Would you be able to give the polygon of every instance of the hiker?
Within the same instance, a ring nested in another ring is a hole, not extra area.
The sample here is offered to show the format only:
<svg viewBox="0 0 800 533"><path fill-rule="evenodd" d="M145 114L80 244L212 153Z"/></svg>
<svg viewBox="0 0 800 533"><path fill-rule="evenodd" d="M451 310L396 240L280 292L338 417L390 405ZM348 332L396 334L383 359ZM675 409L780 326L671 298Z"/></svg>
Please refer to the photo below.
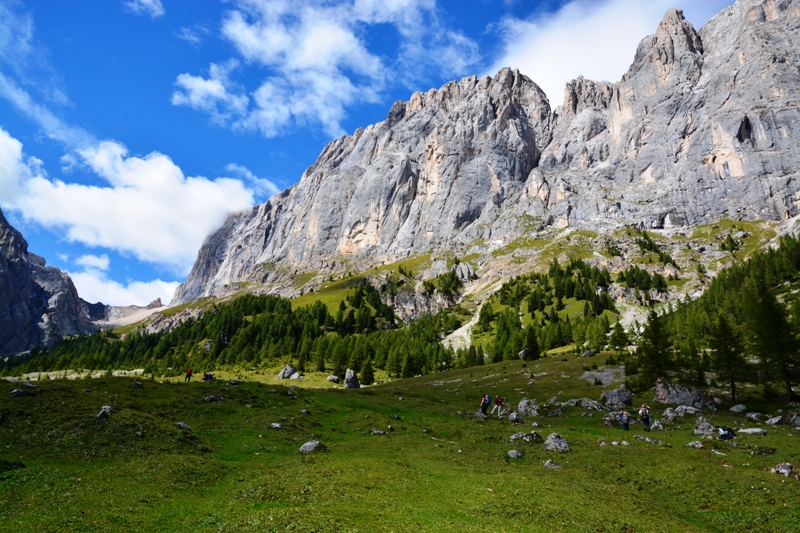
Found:
<svg viewBox="0 0 800 533"><path fill-rule="evenodd" d="M623 429L623 430L628 431L629 429L630 420L630 416L628 412L627 411L623 411L618 415L622 423Z"/></svg>
<svg viewBox="0 0 800 533"><path fill-rule="evenodd" d="M487 415L487 409L490 403L490 397L487 393L482 397L480 405L482 414L485 416Z"/></svg>
<svg viewBox="0 0 800 533"><path fill-rule="evenodd" d="M192 368L187 368L185 376L185 382L189 382L191 380L192 374Z"/></svg>
<svg viewBox="0 0 800 533"><path fill-rule="evenodd" d="M498 412L498 416L502 414L503 398L499 396L496 396L495 400L495 404L490 414L494 414L496 409Z"/></svg>
<svg viewBox="0 0 800 533"><path fill-rule="evenodd" d="M643 430L649 432L651 424L650 412L650 408L647 404L642 404L641 409L640 407L639 413L641 417L643 426Z"/></svg>
<svg viewBox="0 0 800 533"><path fill-rule="evenodd" d="M214 379L214 375L210 373L205 373L204 371L203 377L203 381L210 381Z"/></svg>

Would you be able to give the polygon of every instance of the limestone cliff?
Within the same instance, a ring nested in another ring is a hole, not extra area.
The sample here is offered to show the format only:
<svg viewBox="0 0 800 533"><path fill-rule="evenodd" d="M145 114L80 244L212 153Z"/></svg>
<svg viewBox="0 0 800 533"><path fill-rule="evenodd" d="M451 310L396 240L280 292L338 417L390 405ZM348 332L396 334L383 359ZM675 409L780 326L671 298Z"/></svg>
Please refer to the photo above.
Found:
<svg viewBox="0 0 800 533"><path fill-rule="evenodd" d="M177 290L173 303L183 303L198 297L233 292L240 282L262 283L277 280L288 271L336 270L345 258L351 264L368 266L441 249L467 253L486 242L509 242L537 225L611 227L630 223L652 228L699 224L722 218L781 219L797 215L800 196L800 0L739 0L696 31L679 10L669 10L654 34L642 40L629 70L617 84L578 79L567 84L564 105L553 111L540 87L520 73L506 68L493 77L468 77L394 104L385 121L331 142L297 184L266 203L229 218L203 245L189 278Z"/></svg>
<svg viewBox="0 0 800 533"><path fill-rule="evenodd" d="M20 233L9 224L0 209L0 356L6 356L28 351L36 347L50 347L61 337L66 335L89 334L96 329L90 320L88 308L82 302L69 276L55 267L46 267L44 259L27 251L28 244Z"/></svg>

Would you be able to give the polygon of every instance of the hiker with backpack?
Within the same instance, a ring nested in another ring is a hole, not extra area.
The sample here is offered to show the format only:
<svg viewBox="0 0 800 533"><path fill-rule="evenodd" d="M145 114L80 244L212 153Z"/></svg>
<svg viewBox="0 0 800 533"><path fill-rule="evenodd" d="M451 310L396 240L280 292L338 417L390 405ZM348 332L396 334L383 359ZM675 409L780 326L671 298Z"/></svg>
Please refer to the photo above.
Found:
<svg viewBox="0 0 800 533"><path fill-rule="evenodd" d="M193 370L191 369L193 368L187 368L185 375L185 382L189 382L191 379Z"/></svg>
<svg viewBox="0 0 800 533"><path fill-rule="evenodd" d="M496 409L498 413L498 416L502 414L502 408L504 399L498 395L495 399L495 404L490 414L494 414Z"/></svg>
<svg viewBox="0 0 800 533"><path fill-rule="evenodd" d="M650 411L650 407L643 403L639 411L642 420L643 430L649 432L650 430L651 422Z"/></svg>
<svg viewBox="0 0 800 533"><path fill-rule="evenodd" d="M490 403L490 396L486 393L482 398L480 404L481 412L485 417L487 414L487 410Z"/></svg>

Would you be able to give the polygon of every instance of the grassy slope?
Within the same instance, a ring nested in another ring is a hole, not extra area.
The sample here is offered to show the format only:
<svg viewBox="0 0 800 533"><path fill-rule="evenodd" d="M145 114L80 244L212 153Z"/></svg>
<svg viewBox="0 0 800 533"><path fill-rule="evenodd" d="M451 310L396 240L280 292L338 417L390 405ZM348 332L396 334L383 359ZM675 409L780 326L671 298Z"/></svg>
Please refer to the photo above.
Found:
<svg viewBox="0 0 800 533"><path fill-rule="evenodd" d="M783 460L797 464L800 445L796 429L771 428L767 437L741 436L737 446L714 441L713 446L727 456L684 447L692 439L693 420L651 435L674 446L664 449L633 439L639 428L625 434L620 429L603 427L600 415L582 419L580 408L566 408L561 418L539 418L543 437L556 430L569 441L572 451L564 456L543 451L540 445L509 444L508 436L530 428L530 420L518 428L496 418L480 424L464 413L474 411L480 394L503 394L514 404L521 398L598 398L602 388L577 380L588 360L571 358L567 363L555 358L533 363L512 362L398 381L357 391L300 389L292 400L284 387L245 381L236 388L225 383L168 384L145 381L142 390L131 387L131 380L121 378L40 383L33 397L10 399L10 391L20 385L0 381L0 459L23 462L27 467L0 472L0 530L11 531L501 531L794 531L799 517L800 483L764 471ZM296 450L315 433L330 449L330 453L303 458ZM711 422L732 425L745 419L723 410ZM108 403L117 409L108 421L97 421L93 416ZM601 438L629 440L631 447L597 446ZM781 406L745 401L751 409L772 413ZM775 447L774 456L750 455L754 445ZM208 392L222 393L226 401L206 404L202 398ZM523 459L508 461L504 456L512 447L524 451ZM370 428L386 430L389 423L396 428L390 435L368 435ZM542 468L548 458L563 466L560 471ZM180 420L191 425L187 433L173 425ZM269 429L272 422L282 423L283 429ZM530 386L529 371L539 375ZM634 400L650 401L652 393Z"/></svg>

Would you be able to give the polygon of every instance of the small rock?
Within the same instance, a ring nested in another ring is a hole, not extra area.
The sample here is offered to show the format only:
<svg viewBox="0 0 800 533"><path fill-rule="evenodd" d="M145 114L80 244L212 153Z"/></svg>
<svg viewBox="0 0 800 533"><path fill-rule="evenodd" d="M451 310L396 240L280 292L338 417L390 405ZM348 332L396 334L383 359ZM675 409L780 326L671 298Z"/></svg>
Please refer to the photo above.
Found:
<svg viewBox="0 0 800 533"><path fill-rule="evenodd" d="M695 407L688 405L679 405L675 410L678 416L683 417L686 415L692 416L701 414L701 410Z"/></svg>
<svg viewBox="0 0 800 533"><path fill-rule="evenodd" d="M738 404L730 408L730 412L731 411L735 413L741 413L747 410L746 406L742 404Z"/></svg>
<svg viewBox="0 0 800 533"><path fill-rule="evenodd" d="M302 377L300 373L299 372L295 372L295 373L291 375L289 379L297 380L298 379L302 379Z"/></svg>
<svg viewBox="0 0 800 533"><path fill-rule="evenodd" d="M751 450L750 455L762 455L766 456L769 455L773 455L777 450L774 448L768 447L756 446Z"/></svg>
<svg viewBox="0 0 800 533"><path fill-rule="evenodd" d="M240 382L238 379L234 379L229 382L229 385L233 386L237 386Z"/></svg>
<svg viewBox="0 0 800 533"><path fill-rule="evenodd" d="M100 411L96 417L99 420L103 420L109 418L113 410L111 406L102 406L101 410Z"/></svg>
<svg viewBox="0 0 800 533"><path fill-rule="evenodd" d="M520 451L516 450L511 450L507 452L508 457L514 459L518 459L522 457L522 453Z"/></svg>
<svg viewBox="0 0 800 533"><path fill-rule="evenodd" d="M630 442L629 444L628 442L624 440L620 442L620 445L623 446L630 446Z"/></svg>
<svg viewBox="0 0 800 533"><path fill-rule="evenodd" d="M560 417L562 415L562 411L561 409L557 409L546 413L545 417L546 416L552 418Z"/></svg>
<svg viewBox="0 0 800 533"><path fill-rule="evenodd" d="M302 414L307 416L311 414L310 413L308 410L304 409L300 410L299 412Z"/></svg>
<svg viewBox="0 0 800 533"><path fill-rule="evenodd" d="M595 356L596 354L594 350L588 350L584 352L583 351L582 357L585 358L590 358Z"/></svg>
<svg viewBox="0 0 800 533"><path fill-rule="evenodd" d="M299 451L302 454L309 454L313 453L324 452L328 449L320 442L316 440L312 440L307 442L302 445Z"/></svg>
<svg viewBox="0 0 800 533"><path fill-rule="evenodd" d="M694 435L713 435L715 432L715 427L702 417L697 420L697 424L694 430Z"/></svg>
<svg viewBox="0 0 800 533"><path fill-rule="evenodd" d="M746 418L755 421L760 421L763 415L761 413L755 412L751 412L746 414Z"/></svg>
<svg viewBox="0 0 800 533"><path fill-rule="evenodd" d="M585 412L581 414L581 417L587 418L592 417L594 416L592 412Z"/></svg>
<svg viewBox="0 0 800 533"><path fill-rule="evenodd" d="M767 420L766 424L773 426L777 425L782 423L783 419L783 417L779 415L779 416L774 417Z"/></svg>
<svg viewBox="0 0 800 533"><path fill-rule="evenodd" d="M477 411L475 414L475 418L480 421L486 421L487 419L487 415L483 414L481 411Z"/></svg>
<svg viewBox="0 0 800 533"><path fill-rule="evenodd" d="M394 415L392 418L399 421L401 420L401 417L398 415Z"/></svg>
<svg viewBox="0 0 800 533"><path fill-rule="evenodd" d="M765 436L768 432L764 429L760 428L745 428L747 429L742 429L738 430L739 435L740 434L755 435Z"/></svg>
<svg viewBox="0 0 800 533"><path fill-rule="evenodd" d="M511 412L508 416L508 419L509 423L518 424L520 424L524 422L522 418L515 412Z"/></svg>
<svg viewBox="0 0 800 533"><path fill-rule="evenodd" d="M777 465L770 472L782 475L786 477L790 477L793 469L793 465L789 463L784 462Z"/></svg>
<svg viewBox="0 0 800 533"><path fill-rule="evenodd" d="M283 426L279 423L271 423L270 426L273 429L281 429L282 427Z"/></svg>
<svg viewBox="0 0 800 533"><path fill-rule="evenodd" d="M598 439L597 444L602 447L602 446L606 446L608 444L606 440L607 439L602 438L600 439Z"/></svg>
<svg viewBox="0 0 800 533"><path fill-rule="evenodd" d="M651 425L651 430L664 430L664 428L660 421L656 420Z"/></svg>
<svg viewBox="0 0 800 533"><path fill-rule="evenodd" d="M686 446L691 448L702 449L704 446L702 442L698 441L695 441L688 443Z"/></svg>
<svg viewBox="0 0 800 533"><path fill-rule="evenodd" d="M141 388L143 387L142 383L137 381L133 381L130 385L134 388Z"/></svg>
<svg viewBox="0 0 800 533"><path fill-rule="evenodd" d="M334 375L330 375L326 378L328 382L337 383L339 382L339 377Z"/></svg>
<svg viewBox="0 0 800 533"><path fill-rule="evenodd" d="M215 402L219 402L223 401L223 397L219 394L217 395L212 394L205 396L204 400L211 403Z"/></svg>
<svg viewBox="0 0 800 533"><path fill-rule="evenodd" d="M533 421L531 425L532 427L537 428L541 427L540 423L536 421Z"/></svg>
<svg viewBox="0 0 800 533"><path fill-rule="evenodd" d="M14 398L29 396L30 396L34 395L30 392L22 389L13 389L11 393L11 397Z"/></svg>
<svg viewBox="0 0 800 533"><path fill-rule="evenodd" d="M394 430L393 426L389 425L388 424L387 429L390 432L394 431Z"/></svg>
<svg viewBox="0 0 800 533"><path fill-rule="evenodd" d="M552 451L560 453L564 453L569 452L569 446L567 441L563 437L556 433L551 433L547 438L544 444L544 449L548 451Z"/></svg>
<svg viewBox="0 0 800 533"><path fill-rule="evenodd" d="M398 401L402 401L405 399L402 397L398 397Z"/></svg>
<svg viewBox="0 0 800 533"><path fill-rule="evenodd" d="M376 429L372 429L371 431L370 429L370 434L375 435L385 435L386 433L386 432Z"/></svg>
<svg viewBox="0 0 800 533"><path fill-rule="evenodd" d="M554 463L550 460L548 460L544 463L544 467L547 468L555 469L559 469L563 468L561 466Z"/></svg>
<svg viewBox="0 0 800 533"><path fill-rule="evenodd" d="M184 422L178 422L175 424L178 428L186 430L191 430L191 427L187 424Z"/></svg>

